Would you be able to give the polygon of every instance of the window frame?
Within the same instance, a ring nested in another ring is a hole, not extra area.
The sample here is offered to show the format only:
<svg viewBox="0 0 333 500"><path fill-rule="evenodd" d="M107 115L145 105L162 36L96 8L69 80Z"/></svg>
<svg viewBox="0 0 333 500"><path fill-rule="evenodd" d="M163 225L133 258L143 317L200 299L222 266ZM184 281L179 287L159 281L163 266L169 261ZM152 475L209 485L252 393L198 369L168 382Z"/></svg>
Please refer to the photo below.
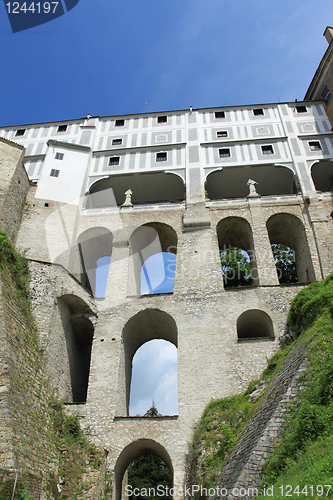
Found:
<svg viewBox="0 0 333 500"><path fill-rule="evenodd" d="M166 115L161 115L157 117L157 122L158 124L162 124L167 123L168 119L168 116Z"/></svg>
<svg viewBox="0 0 333 500"><path fill-rule="evenodd" d="M316 141L308 141L308 146L310 151L313 152L322 151L323 149L320 141L318 140L314 140Z"/></svg>
<svg viewBox="0 0 333 500"><path fill-rule="evenodd" d="M123 140L122 138L116 138L112 140L112 146L117 145L121 145Z"/></svg>
<svg viewBox="0 0 333 500"><path fill-rule="evenodd" d="M21 137L25 135L27 129L17 129L15 135L15 137Z"/></svg>
<svg viewBox="0 0 333 500"><path fill-rule="evenodd" d="M115 125L113 126L117 127L121 127L125 125L125 119L116 119L115 121Z"/></svg>
<svg viewBox="0 0 333 500"><path fill-rule="evenodd" d="M116 166L120 164L120 156L113 156L109 158L109 162L108 165L111 166Z"/></svg>
<svg viewBox="0 0 333 500"><path fill-rule="evenodd" d="M265 145L261 145L261 152L263 156L267 155L274 154L274 149L272 144L269 144Z"/></svg>
<svg viewBox="0 0 333 500"><path fill-rule="evenodd" d="M60 173L60 170L56 169L51 169L50 174L51 177L58 178Z"/></svg>
<svg viewBox="0 0 333 500"><path fill-rule="evenodd" d="M64 153L58 152L56 152L55 157L56 160L63 160L64 158Z"/></svg>
<svg viewBox="0 0 333 500"><path fill-rule="evenodd" d="M229 137L227 136L229 136L228 131L217 131L216 134L217 138Z"/></svg>
<svg viewBox="0 0 333 500"><path fill-rule="evenodd" d="M225 119L225 111L216 111L214 115L215 119Z"/></svg>
<svg viewBox="0 0 333 500"><path fill-rule="evenodd" d="M295 108L295 110L298 114L307 113L308 111L307 107L304 105L296 105Z"/></svg>
<svg viewBox="0 0 333 500"><path fill-rule="evenodd" d="M231 156L231 152L230 148L219 148L219 158L221 159L226 158L230 158ZM226 153L223 153L224 152Z"/></svg>
<svg viewBox="0 0 333 500"><path fill-rule="evenodd" d="M167 161L167 152L161 151L159 152L157 152L155 158L155 162L162 162Z"/></svg>
<svg viewBox="0 0 333 500"><path fill-rule="evenodd" d="M62 124L64 125L59 125L57 130L57 134L58 133L66 132L68 127L68 125L66 124Z"/></svg>

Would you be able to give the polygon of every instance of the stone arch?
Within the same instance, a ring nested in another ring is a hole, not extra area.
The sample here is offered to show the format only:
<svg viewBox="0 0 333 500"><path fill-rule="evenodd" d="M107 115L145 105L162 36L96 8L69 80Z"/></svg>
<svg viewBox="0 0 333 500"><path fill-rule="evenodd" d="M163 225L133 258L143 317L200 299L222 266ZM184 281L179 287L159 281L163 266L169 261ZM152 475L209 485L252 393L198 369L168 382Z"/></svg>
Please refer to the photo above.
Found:
<svg viewBox="0 0 333 500"><path fill-rule="evenodd" d="M124 368L125 366L124 383L126 414L128 415L129 408L130 390L132 374L132 366L133 356L140 347L147 342L154 339L162 339L171 342L178 349L178 335L177 326L175 320L167 313L158 309L147 308L133 316L125 325L123 329L122 337L124 349Z"/></svg>
<svg viewBox="0 0 333 500"><path fill-rule="evenodd" d="M209 198L213 200L217 199L242 198L249 196L249 189L247 185L248 179L253 179L258 183L257 187L257 191L260 196L270 196L294 194L297 192L295 181L295 175L292 169L284 165L279 165L268 164L264 165L248 165L240 167L225 167L211 172L207 175L206 182L206 191Z"/></svg>
<svg viewBox="0 0 333 500"><path fill-rule="evenodd" d="M181 176L170 171L160 171L156 172L132 173L111 175L98 180L90 186L87 196L87 208L100 208L121 206L124 202L125 198L125 192L130 188L132 192L132 200L133 205L141 204L162 203L179 203L184 201L185 197L185 183Z"/></svg>
<svg viewBox="0 0 333 500"><path fill-rule="evenodd" d="M311 167L311 174L315 187L316 191L327 192L333 192L333 162L329 160L319 160L314 163Z"/></svg>
<svg viewBox="0 0 333 500"><path fill-rule="evenodd" d="M251 226L247 220L241 217L232 216L221 219L216 228L220 253L230 247L236 247L245 251L249 256L252 272L252 284L257 285L259 284L256 261L253 238Z"/></svg>
<svg viewBox="0 0 333 500"><path fill-rule="evenodd" d="M65 337L68 359L69 370L71 391L72 391L71 402L78 403L86 402L90 367L92 345L94 334L94 325L92 321L93 313L84 300L77 296L72 294L66 294L58 298L58 305Z"/></svg>
<svg viewBox="0 0 333 500"><path fill-rule="evenodd" d="M91 291L91 293L95 295L96 289L96 272L98 265L98 260L103 257L109 256L111 258L113 239L112 233L106 228L97 226L93 228L88 229L79 235L77 239L77 245L79 254L80 270L81 281L84 286Z"/></svg>
<svg viewBox="0 0 333 500"><path fill-rule="evenodd" d="M125 447L120 454L116 462L115 469L116 500L121 500L122 484L123 477L126 470L130 463L144 453L150 453L157 456L163 460L169 469L173 479L174 473L172 462L170 456L164 447L154 440L150 439L138 439Z"/></svg>
<svg viewBox="0 0 333 500"><path fill-rule="evenodd" d="M288 213L281 212L273 215L267 220L266 225L271 245L272 244L280 244L285 245L295 252L295 258L297 273L297 281L303 283L315 280L315 275L309 247L303 222L295 215Z"/></svg>
<svg viewBox="0 0 333 500"><path fill-rule="evenodd" d="M137 292L139 296L141 293L141 270L147 259L156 254L165 253L177 254L177 242L178 240L176 231L170 226L164 223L156 222L150 222L141 226L134 230L130 237L130 245L133 262L134 273ZM164 275L166 275L166 271L164 268Z"/></svg>
<svg viewBox="0 0 333 500"><path fill-rule="evenodd" d="M274 339L274 332L273 323L271 317L265 312L261 310L257 309L252 309L244 312L238 317L237 322L237 333L238 341L246 339Z"/></svg>

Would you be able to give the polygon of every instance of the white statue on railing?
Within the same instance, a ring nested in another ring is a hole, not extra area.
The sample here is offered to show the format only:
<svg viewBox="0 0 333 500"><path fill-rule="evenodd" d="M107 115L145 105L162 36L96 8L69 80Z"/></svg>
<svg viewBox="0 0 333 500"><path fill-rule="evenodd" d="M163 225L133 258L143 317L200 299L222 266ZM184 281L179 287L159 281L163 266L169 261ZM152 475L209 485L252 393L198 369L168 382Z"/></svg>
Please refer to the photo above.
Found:
<svg viewBox="0 0 333 500"><path fill-rule="evenodd" d="M128 189L125 193L125 200L121 207L131 207L133 206L132 201L132 193L131 189Z"/></svg>
<svg viewBox="0 0 333 500"><path fill-rule="evenodd" d="M251 179L250 178L247 182L247 184L249 188L249 195L246 197L250 198L254 197L258 197L261 196L257 193L256 188L255 186L258 184L257 182Z"/></svg>

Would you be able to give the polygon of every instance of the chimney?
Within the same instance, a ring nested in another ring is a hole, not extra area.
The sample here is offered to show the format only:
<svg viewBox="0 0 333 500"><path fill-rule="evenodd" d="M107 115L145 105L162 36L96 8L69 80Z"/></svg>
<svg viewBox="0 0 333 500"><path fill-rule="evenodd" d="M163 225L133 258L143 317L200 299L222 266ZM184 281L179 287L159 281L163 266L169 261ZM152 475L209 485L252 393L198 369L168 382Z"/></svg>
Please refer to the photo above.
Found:
<svg viewBox="0 0 333 500"><path fill-rule="evenodd" d="M327 26L325 30L323 35L324 35L329 45L332 42L333 38L333 27L331 27Z"/></svg>

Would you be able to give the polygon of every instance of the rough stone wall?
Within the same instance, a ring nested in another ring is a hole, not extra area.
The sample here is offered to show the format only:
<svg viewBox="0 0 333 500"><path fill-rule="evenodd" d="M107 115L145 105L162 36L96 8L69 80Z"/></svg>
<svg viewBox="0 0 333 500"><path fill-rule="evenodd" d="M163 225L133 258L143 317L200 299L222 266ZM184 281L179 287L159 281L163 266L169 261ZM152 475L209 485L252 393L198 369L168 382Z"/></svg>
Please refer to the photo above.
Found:
<svg viewBox="0 0 333 500"><path fill-rule="evenodd" d="M261 483L263 465L272 453L281 433L285 421L284 417L288 414L288 405L295 400L299 391L304 387L297 381L299 377L306 368L306 355L308 347L300 342L293 349L285 361L278 375L270 385L262 402L248 422L222 471L216 486L220 490L229 491L226 497L230 500L250 497L236 495L242 487L246 490L258 487ZM216 500L220 497L214 495L209 500Z"/></svg>
<svg viewBox="0 0 333 500"><path fill-rule="evenodd" d="M50 392L47 380L47 376L43 370L41 353L36 345L31 333L30 326L20 304L17 299L16 290L9 275L5 274L0 278L0 295L1 299L0 322L0 333L1 351L0 364L1 368L0 405L0 463L1 477L3 481L18 473L19 477L27 479L36 500L40 498L41 485L43 476L51 473L56 466L56 455L55 444L50 437L51 424L47 405Z"/></svg>
<svg viewBox="0 0 333 500"><path fill-rule="evenodd" d="M25 151L23 147L10 141L0 138L0 229L6 232L11 241L15 241L16 236L21 220L24 203L29 187L29 182L28 177L22 162Z"/></svg>

